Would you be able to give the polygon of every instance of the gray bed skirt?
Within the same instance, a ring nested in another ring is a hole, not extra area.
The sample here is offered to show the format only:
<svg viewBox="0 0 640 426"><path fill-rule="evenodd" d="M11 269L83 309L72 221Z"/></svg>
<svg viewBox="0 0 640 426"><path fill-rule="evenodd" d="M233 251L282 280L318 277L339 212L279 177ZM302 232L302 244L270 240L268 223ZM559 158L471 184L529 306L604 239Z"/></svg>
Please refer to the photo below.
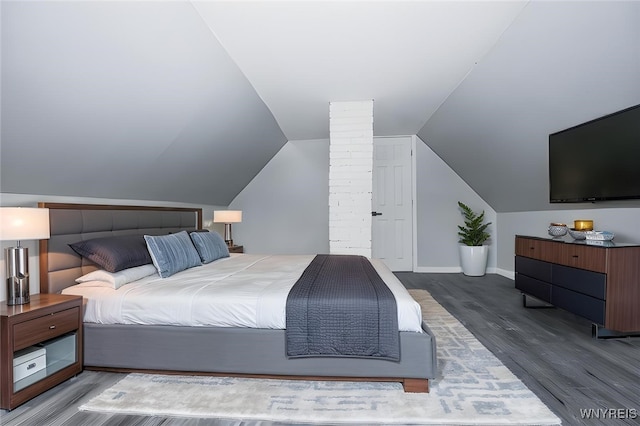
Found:
<svg viewBox="0 0 640 426"><path fill-rule="evenodd" d="M298 376L322 376L364 378L388 378L431 379L436 376L436 345L434 336L425 323L421 324L425 333L400 332L400 344L401 358L399 362L381 359L343 358L308 358L288 359L285 353L285 330L234 328L133 325L109 325L84 323L84 363L87 368L104 368L124 370L158 370L190 373L219 373L251 375Z"/></svg>

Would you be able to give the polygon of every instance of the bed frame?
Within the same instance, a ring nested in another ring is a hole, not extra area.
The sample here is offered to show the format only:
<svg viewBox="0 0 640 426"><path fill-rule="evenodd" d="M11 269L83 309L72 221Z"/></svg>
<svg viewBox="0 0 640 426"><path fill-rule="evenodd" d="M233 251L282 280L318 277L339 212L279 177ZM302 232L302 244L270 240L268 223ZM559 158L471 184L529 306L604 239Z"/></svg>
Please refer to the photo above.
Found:
<svg viewBox="0 0 640 426"><path fill-rule="evenodd" d="M399 362L380 359L346 358L288 358L285 354L285 330L238 328L129 325L109 325L86 323L84 327L84 364L86 369L126 372L139 371L181 374L195 374L316 380L385 381L401 382L406 392L428 392L428 380L436 376L436 344L434 336L426 324L422 325L424 333L400 332L401 358ZM67 244L86 239L114 235L142 234L159 235L182 230L202 229L202 210L195 208L39 203L39 207L50 208L50 240L40 240L40 293L57 293L74 284L76 278L98 268L71 250Z"/></svg>

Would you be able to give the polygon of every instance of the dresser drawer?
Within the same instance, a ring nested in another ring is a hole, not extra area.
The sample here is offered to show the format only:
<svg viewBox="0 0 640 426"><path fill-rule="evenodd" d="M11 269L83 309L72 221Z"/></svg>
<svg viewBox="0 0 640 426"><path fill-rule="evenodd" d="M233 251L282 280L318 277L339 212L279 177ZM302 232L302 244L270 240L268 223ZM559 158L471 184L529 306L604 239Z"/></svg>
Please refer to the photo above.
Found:
<svg viewBox="0 0 640 426"><path fill-rule="evenodd" d="M605 301L585 295L557 286L552 286L552 292L551 303L558 307L566 310L589 320L597 324L604 325L605 321Z"/></svg>
<svg viewBox="0 0 640 426"><path fill-rule="evenodd" d="M78 329L80 325L79 322L79 307L72 308L19 323L15 324L13 328L13 340L14 350L18 350L29 346L61 335Z"/></svg>
<svg viewBox="0 0 640 426"><path fill-rule="evenodd" d="M560 248L561 244L556 242L530 238L518 237L517 236L515 244L515 253L516 255L549 262L557 262L560 255Z"/></svg>
<svg viewBox="0 0 640 426"><path fill-rule="evenodd" d="M562 244L560 250L560 257L558 263L567 266L584 269L595 272L606 273L606 250L598 247L572 244Z"/></svg>
<svg viewBox="0 0 640 426"><path fill-rule="evenodd" d="M569 267L554 264L552 268L553 284L571 290L597 298L602 300L606 300L606 276L605 274Z"/></svg>
<svg viewBox="0 0 640 426"><path fill-rule="evenodd" d="M520 273L516 273L515 280L515 288L540 300L550 303L551 301L551 284L536 279Z"/></svg>
<svg viewBox="0 0 640 426"><path fill-rule="evenodd" d="M515 271L522 274L547 282L552 282L552 264L547 262L520 256L515 256Z"/></svg>

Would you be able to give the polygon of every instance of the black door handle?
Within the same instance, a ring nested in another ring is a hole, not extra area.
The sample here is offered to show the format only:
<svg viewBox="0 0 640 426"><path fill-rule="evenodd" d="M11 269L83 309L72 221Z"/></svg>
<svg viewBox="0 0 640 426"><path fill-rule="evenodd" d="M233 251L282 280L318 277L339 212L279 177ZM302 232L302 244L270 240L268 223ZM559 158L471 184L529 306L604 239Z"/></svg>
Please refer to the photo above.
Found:
<svg viewBox="0 0 640 426"><path fill-rule="evenodd" d="M374 216L379 216L383 214L379 212L375 212L375 211L371 213L373 217Z"/></svg>

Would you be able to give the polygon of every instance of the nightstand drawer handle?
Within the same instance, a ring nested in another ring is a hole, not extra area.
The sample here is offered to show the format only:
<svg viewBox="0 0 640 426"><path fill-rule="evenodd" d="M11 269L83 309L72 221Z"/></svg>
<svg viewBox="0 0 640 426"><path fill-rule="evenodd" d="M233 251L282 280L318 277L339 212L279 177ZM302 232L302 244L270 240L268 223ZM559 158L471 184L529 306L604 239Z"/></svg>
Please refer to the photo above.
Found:
<svg viewBox="0 0 640 426"><path fill-rule="evenodd" d="M48 328L52 330L56 328L56 326L54 325L52 325Z"/></svg>

